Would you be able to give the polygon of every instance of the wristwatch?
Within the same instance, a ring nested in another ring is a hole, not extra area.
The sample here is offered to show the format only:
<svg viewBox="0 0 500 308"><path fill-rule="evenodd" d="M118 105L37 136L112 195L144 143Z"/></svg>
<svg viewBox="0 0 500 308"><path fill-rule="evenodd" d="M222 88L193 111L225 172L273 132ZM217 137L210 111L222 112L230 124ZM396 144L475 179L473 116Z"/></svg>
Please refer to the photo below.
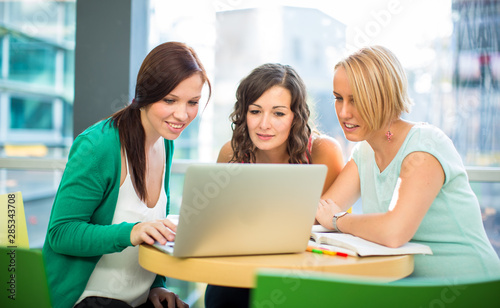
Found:
<svg viewBox="0 0 500 308"><path fill-rule="evenodd" d="M339 230L337 226L337 220L342 217L349 213L347 212L339 212L335 214L334 215L332 221L333 226L333 230L337 231L338 232L342 233L343 232Z"/></svg>

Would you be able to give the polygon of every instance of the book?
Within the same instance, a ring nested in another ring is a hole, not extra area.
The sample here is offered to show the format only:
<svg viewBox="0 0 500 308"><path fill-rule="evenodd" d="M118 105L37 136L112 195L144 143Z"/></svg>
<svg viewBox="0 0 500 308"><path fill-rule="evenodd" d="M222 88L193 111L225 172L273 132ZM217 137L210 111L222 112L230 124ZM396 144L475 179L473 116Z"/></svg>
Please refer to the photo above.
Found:
<svg viewBox="0 0 500 308"><path fill-rule="evenodd" d="M395 255L418 254L427 254L432 255L432 251L429 246L422 244L409 242L397 248L392 248L375 243L350 234L339 233L328 230L330 232L318 232L313 230L321 229L318 227L312 230L310 244L340 252L344 252L352 256L376 256Z"/></svg>

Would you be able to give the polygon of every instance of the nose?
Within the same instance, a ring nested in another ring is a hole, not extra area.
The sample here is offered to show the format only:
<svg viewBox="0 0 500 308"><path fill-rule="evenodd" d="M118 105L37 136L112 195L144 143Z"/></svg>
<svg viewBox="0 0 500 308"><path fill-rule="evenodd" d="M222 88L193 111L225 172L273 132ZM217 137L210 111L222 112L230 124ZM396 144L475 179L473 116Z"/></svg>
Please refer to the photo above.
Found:
<svg viewBox="0 0 500 308"><path fill-rule="evenodd" d="M176 107L173 113L174 118L179 121L184 121L188 119L187 104L188 103L178 103L180 104L176 104Z"/></svg>
<svg viewBox="0 0 500 308"><path fill-rule="evenodd" d="M351 117L351 113L349 104L345 102L341 102L343 103L336 103L336 106L338 117L343 118L349 118Z"/></svg>
<svg viewBox="0 0 500 308"><path fill-rule="evenodd" d="M270 121L271 123L270 115L264 113L261 118L259 125L261 129L266 129L270 128Z"/></svg>

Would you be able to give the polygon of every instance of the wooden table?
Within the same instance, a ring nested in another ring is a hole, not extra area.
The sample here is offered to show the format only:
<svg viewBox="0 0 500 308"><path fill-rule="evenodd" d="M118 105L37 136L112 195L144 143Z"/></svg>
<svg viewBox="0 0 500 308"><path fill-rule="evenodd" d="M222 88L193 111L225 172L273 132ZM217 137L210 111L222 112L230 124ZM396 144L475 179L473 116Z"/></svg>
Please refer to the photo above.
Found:
<svg viewBox="0 0 500 308"><path fill-rule="evenodd" d="M309 252L290 254L260 255L254 256L214 257L176 258L164 253L149 245L140 245L139 250L139 264L144 268L150 271L164 276L182 280L207 283L215 285L250 288L255 286L255 275L258 269L265 268L272 268L289 269L291 275L298 275L305 271L312 271L373 277L378 279L387 281L396 280L410 275L413 271L414 261L412 255L373 257L344 257L323 255Z"/></svg>

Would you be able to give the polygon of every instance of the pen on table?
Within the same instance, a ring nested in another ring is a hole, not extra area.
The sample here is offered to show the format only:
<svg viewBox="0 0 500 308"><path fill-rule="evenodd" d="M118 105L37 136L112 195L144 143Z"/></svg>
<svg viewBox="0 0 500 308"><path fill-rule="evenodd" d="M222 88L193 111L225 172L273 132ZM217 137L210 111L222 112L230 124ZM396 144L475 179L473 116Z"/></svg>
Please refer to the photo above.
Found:
<svg viewBox="0 0 500 308"><path fill-rule="evenodd" d="M345 257L349 256L348 255L348 254L340 252L333 251L325 248L311 246L307 246L306 251L312 252L314 253L330 255L334 256L335 255Z"/></svg>

